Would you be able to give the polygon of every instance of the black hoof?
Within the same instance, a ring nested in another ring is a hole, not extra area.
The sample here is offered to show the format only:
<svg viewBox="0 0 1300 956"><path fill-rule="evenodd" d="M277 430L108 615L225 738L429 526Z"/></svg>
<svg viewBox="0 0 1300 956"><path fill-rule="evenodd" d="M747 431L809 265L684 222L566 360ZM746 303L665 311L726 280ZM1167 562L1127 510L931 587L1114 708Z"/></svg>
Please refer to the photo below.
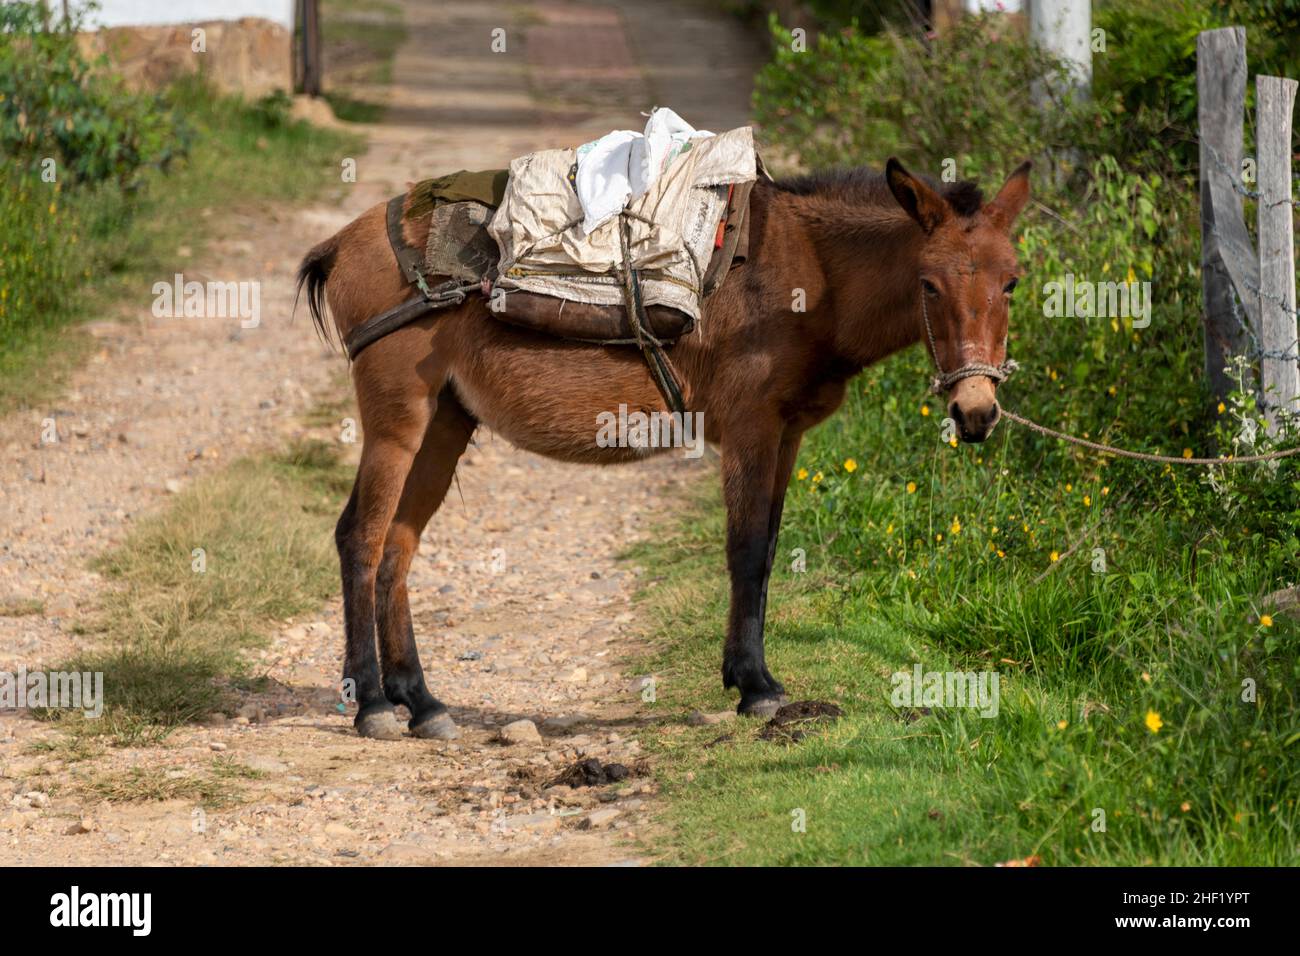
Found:
<svg viewBox="0 0 1300 956"><path fill-rule="evenodd" d="M783 694L742 699L737 709L738 714L745 716L759 717L769 719L783 706L788 702L788 697Z"/></svg>
<svg viewBox="0 0 1300 956"><path fill-rule="evenodd" d="M409 730L414 737L425 739L452 740L460 738L460 731L446 710L441 710L426 717L417 723L414 717L409 724Z"/></svg>
<svg viewBox="0 0 1300 956"><path fill-rule="evenodd" d="M359 735L365 738L381 740L398 740L403 736L402 731L391 708L385 708L359 713L356 718L354 724Z"/></svg>

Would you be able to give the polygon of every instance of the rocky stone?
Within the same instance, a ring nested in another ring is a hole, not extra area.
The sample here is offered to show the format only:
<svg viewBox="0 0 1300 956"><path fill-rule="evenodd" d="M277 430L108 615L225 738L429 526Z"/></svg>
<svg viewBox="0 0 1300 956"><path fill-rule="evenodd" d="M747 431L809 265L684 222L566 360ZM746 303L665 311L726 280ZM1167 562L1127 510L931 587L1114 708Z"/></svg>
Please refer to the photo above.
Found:
<svg viewBox="0 0 1300 956"><path fill-rule="evenodd" d="M591 812L585 816L579 825L579 829L598 829L609 826L613 821L621 815L622 811L616 808L606 807Z"/></svg>
<svg viewBox="0 0 1300 956"><path fill-rule="evenodd" d="M537 727L532 720L522 719L504 725L499 732L499 736L503 743L512 745L529 744L537 744L542 742L542 738Z"/></svg>
<svg viewBox="0 0 1300 956"><path fill-rule="evenodd" d="M511 831L526 830L536 832L547 832L559 829L563 818L557 815L546 812L539 812L525 815L503 816L494 821L495 828L501 831Z"/></svg>
<svg viewBox="0 0 1300 956"><path fill-rule="evenodd" d="M546 717L542 722L541 730L550 735L560 735L565 734L576 726L580 725L590 718L578 713L566 715Z"/></svg>

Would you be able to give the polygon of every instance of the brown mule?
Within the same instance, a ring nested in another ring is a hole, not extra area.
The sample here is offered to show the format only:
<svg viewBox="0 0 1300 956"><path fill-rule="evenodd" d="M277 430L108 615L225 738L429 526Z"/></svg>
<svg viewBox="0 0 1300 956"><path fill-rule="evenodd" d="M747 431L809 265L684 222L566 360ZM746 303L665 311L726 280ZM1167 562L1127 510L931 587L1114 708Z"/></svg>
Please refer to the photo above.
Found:
<svg viewBox="0 0 1300 956"><path fill-rule="evenodd" d="M991 433L1000 414L995 393L1006 357L1009 299L1019 270L1009 231L1029 197L1028 162L1016 170L987 205L973 183L939 185L911 174L891 158L884 174L855 170L757 185L751 198L750 254L708 301L700 329L670 349L691 411L702 413L705 438L720 447L731 599L722 670L724 685L740 689L740 713L771 714L784 700L784 689L764 665L763 633L767 591L785 494L803 434L841 405L847 381L868 365L920 340L928 344L962 440L979 443ZM423 529L444 498L462 451L480 422L521 448L566 461L605 464L635 460L660 449L600 446L597 419L625 405L632 411L663 412L664 404L637 349L572 343L514 328L494 319L480 297L455 308L430 314L371 345L352 366L365 441L354 488L336 529L346 615L345 681L355 681L358 731L367 736L397 737L394 704L407 706L414 735L448 738L458 733L444 706L427 689L415 646L405 580ZM325 297L338 335L410 296L386 237L384 205L377 205L307 255L298 276L316 324L325 335ZM406 240L422 249L428 225L408 222Z"/></svg>

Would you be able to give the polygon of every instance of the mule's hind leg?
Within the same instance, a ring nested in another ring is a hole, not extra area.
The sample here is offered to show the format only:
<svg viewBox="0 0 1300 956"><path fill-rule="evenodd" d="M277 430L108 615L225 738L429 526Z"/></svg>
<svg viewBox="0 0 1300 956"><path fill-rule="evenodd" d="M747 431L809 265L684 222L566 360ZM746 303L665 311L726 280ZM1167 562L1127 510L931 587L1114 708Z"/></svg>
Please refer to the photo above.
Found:
<svg viewBox="0 0 1300 956"><path fill-rule="evenodd" d="M444 499L459 460L477 424L448 388L439 395L438 408L406 480L400 502L386 538L376 582L376 612L384 694L391 703L405 705L410 712L409 730L417 737L451 739L460 735L446 708L427 688L414 638L407 588L407 575L423 530Z"/></svg>
<svg viewBox="0 0 1300 956"><path fill-rule="evenodd" d="M402 736L393 714L393 706L382 691L375 639L375 584L387 531L392 522L408 474L422 442L430 416L430 399L390 394L372 404L359 389L358 395L365 437L357 476L350 499L335 529L342 577L346 639L344 680L354 682L358 712L354 724L363 736L392 740ZM366 414L383 404L382 414Z"/></svg>

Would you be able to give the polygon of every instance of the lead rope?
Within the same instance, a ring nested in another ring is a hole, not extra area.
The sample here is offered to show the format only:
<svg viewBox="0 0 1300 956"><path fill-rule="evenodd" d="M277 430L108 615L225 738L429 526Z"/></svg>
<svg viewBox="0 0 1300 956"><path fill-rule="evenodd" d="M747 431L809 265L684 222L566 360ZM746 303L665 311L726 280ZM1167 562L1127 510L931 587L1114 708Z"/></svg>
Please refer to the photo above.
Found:
<svg viewBox="0 0 1300 956"><path fill-rule="evenodd" d="M1000 413L1020 425L1040 434L1106 454L1132 459L1157 463L1200 466L1255 463L1283 459L1300 453L1300 446L1262 454L1214 458L1180 457L1159 455L1132 451L1080 438L1043 426L1003 407ZM940 395L959 380L980 375L986 376L1000 384L1019 368L1019 364L1010 358L998 367L982 363L969 363L951 373L944 373L940 364L930 323L923 289L921 295L922 314L932 359L938 374L931 381L931 392Z"/></svg>
<svg viewBox="0 0 1300 956"><path fill-rule="evenodd" d="M1041 425L1003 408L1002 414L1013 421L1038 433L1100 452L1133 459L1158 463L1186 465L1220 465L1254 463L1280 459L1300 454L1300 446L1263 454L1214 458L1176 457L1136 452L1082 439Z"/></svg>

